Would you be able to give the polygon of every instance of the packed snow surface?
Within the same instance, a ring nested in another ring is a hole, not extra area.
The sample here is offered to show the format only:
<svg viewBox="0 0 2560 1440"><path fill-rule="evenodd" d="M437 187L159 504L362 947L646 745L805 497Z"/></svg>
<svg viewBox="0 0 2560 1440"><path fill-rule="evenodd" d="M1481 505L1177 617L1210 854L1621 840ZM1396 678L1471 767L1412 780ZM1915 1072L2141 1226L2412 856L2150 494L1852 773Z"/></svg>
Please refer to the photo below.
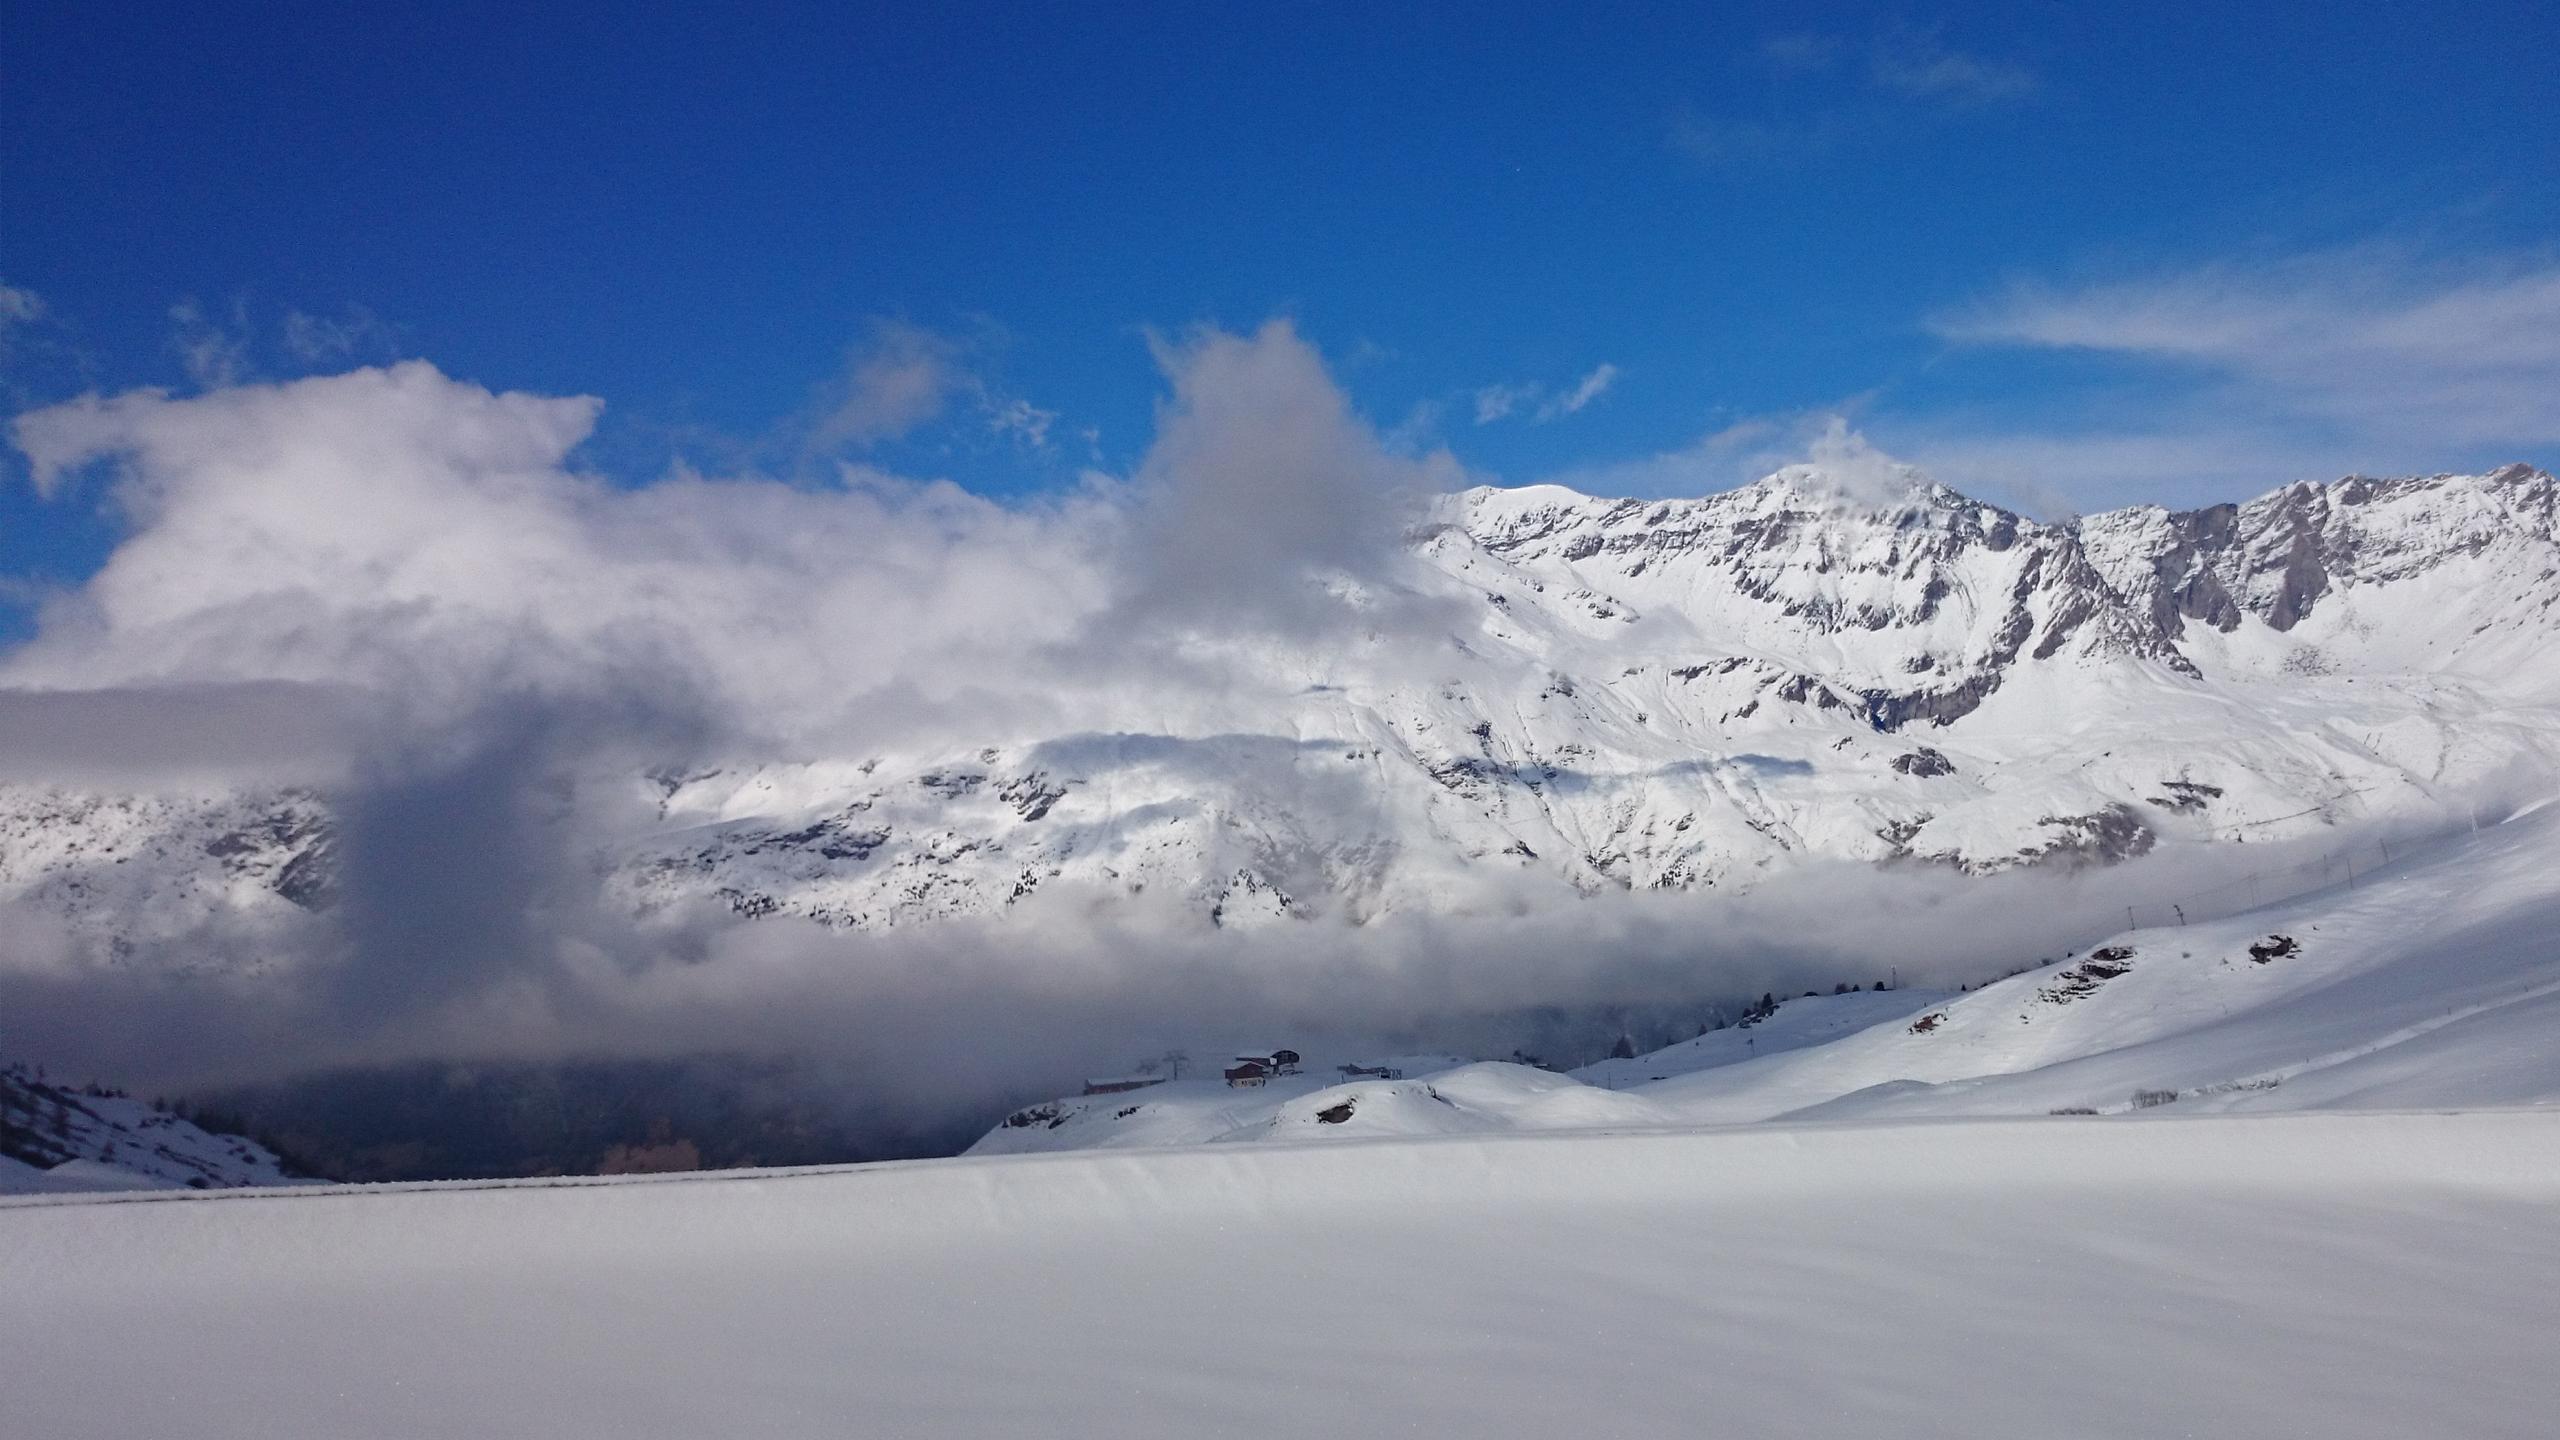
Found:
<svg viewBox="0 0 2560 1440"><path fill-rule="evenodd" d="M1028 1436L1511 1435L2544 1437L2560 1400L2548 1342L2560 1329L2560 1113L2067 1118L1182 1148L671 1179L15 1202L0 1208L0 1429L28 1436Z"/></svg>

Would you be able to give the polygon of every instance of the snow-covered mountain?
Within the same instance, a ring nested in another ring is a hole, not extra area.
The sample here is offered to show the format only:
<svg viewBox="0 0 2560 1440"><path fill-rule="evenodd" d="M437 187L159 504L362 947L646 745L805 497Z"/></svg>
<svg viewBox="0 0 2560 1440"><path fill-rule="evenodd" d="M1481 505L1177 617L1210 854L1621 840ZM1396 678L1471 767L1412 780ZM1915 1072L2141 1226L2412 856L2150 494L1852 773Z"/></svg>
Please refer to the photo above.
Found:
<svg viewBox="0 0 2560 1440"><path fill-rule="evenodd" d="M2176 513L2151 506L2044 524L1960 496L1909 471L1848 477L1798 465L1736 491L1690 500L1608 500L1543 485L1445 495L1404 547L1404 613L1430 616L1425 640L1254 641L1262 691L1118 709L1114 728L995 726L936 751L736 763L696 756L645 780L652 820L588 847L606 893L633 912L702 907L870 930L1006 911L1047 890L1170 896L1215 925L1475 907L1497 894L1741 888L1805 858L1938 864L1968 873L2109 862L2149 851L2161 838L2274 841L2379 818L2464 811L2486 793L2546 790L2560 767L2560 485L2542 470L2296 485L2247 503ZM61 918L75 942L124 947L203 926L288 931L330 900L334 842L328 799L301 791L99 795L25 783L0 789L0 894Z"/></svg>

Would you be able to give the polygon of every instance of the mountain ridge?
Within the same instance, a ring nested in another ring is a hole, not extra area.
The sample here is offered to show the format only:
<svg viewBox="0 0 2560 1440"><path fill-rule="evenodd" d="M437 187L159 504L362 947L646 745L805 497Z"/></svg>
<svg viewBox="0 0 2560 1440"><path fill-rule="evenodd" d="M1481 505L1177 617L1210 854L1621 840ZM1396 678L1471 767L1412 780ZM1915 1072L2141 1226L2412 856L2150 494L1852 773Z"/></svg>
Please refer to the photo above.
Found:
<svg viewBox="0 0 2560 1440"><path fill-rule="evenodd" d="M1050 889L1172 896L1211 925L1481 908L1503 895L1742 889L1806 859L1939 864L1969 873L2103 863L2145 853L2163 838L2272 840L2457 805L2490 787L2560 774L2560 668L2546 656L2560 627L2560 487L2546 471L2517 464L2484 474L2304 482L2243 502L2179 511L2144 505L2061 522L2033 521L1896 468L1880 475L1791 467L1737 490L1684 500L1607 499L1552 486L1455 491L1406 540L1395 581L1440 607L1431 643L1399 651L1308 641L1269 654L1263 670L1308 681L1171 708L1123 704L1106 727L988 734L930 752L743 762L712 757L596 784L632 789L649 818L596 841L598 885L640 916L712 910L866 930L1010 912ZM334 864L327 802L306 792L117 798L18 784L0 788L0 895L37 906L110 949L202 921L291 927L326 907Z"/></svg>

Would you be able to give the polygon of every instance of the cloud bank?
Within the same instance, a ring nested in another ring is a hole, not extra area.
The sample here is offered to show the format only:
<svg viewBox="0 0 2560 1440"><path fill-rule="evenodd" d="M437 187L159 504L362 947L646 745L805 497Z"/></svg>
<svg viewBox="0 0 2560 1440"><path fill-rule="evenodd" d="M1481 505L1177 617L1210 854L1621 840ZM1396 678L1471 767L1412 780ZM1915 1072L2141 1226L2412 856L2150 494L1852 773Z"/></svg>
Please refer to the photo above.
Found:
<svg viewBox="0 0 2560 1440"><path fill-rule="evenodd" d="M1421 501L1459 478L1446 455L1392 456L1288 324L1243 335L1206 331L1157 343L1167 385L1156 442L1133 473L1013 507L846 461L822 484L677 473L631 488L577 467L599 401L487 391L418 361L284 383L90 397L20 416L13 433L39 490L61 502L96 489L128 532L94 577L46 600L37 634L0 661L0 782L121 792L245 785L319 787L338 818L339 902L296 929L222 926L142 942L162 952L103 969L42 913L11 912L0 1046L152 1082L411 1056L819 1045L790 1012L827 1015L835 1039L897 1050L899 1032L940 1033L929 1008L1050 1035L1019 1053L1095 1058L1095 1036L1055 1028L1088 990L1135 1016L1176 959L1139 916L1117 941L1071 908L1052 926L861 941L796 925L747 934L731 919L640 924L604 901L591 855L645 824L636 776L690 765L840 757L1087 732L1212 733L1304 681L1268 670L1273 648L1420 643L1431 611L1399 588L1403 536ZM938 348L894 339L852 364L837 427L847 438L886 433L950 391ZM1022 1076L975 1046L920 1087L976 1095ZM1218 1005L1195 993L1171 1003L1194 1023ZM1227 964L1190 951L1203 976Z"/></svg>

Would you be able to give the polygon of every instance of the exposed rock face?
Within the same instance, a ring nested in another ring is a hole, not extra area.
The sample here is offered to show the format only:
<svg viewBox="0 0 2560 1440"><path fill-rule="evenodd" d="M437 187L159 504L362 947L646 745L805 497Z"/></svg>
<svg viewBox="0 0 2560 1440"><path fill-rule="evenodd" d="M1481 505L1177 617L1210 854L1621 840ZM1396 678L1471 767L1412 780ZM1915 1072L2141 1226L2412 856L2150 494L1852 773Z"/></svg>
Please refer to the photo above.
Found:
<svg viewBox="0 0 2560 1440"><path fill-rule="evenodd" d="M2515 464L2488 475L2377 479L2355 476L2330 484L2298 483L2248 503L2174 513L2146 506L2089 518L2079 528L2116 590L2143 608L2151 628L2173 640L2184 635L2186 619L2230 633L2249 615L2281 634L2300 626L2339 583L2369 586L2408 580L2451 562L2522 542L2550 545L2560 490L2549 473Z"/></svg>
<svg viewBox="0 0 2560 1440"><path fill-rule="evenodd" d="M1563 561L1587 582L1604 582L1616 607L1638 613L1670 603L1695 616L1708 600L1735 620L1743 638L1791 642L1839 636L1839 657L1872 656L1820 674L1824 695L1848 694L1875 730L1950 724L1979 707L2022 655L2105 654L2179 662L2154 629L2130 627L2069 527L2041 525L1908 476L1896 494L1852 500L1807 467L1794 467L1748 488L1695 500L1601 502L1553 487L1473 491L1457 499L1458 524L1488 555L1533 572Z"/></svg>
<svg viewBox="0 0 2560 1440"><path fill-rule="evenodd" d="M2158 836L2129 805L2115 804L2086 815L2045 816L2040 823L2048 829L2048 837L2041 843L2020 849L2019 858L2028 862L2058 863L2066 867L2113 863L2149 853Z"/></svg>
<svg viewBox="0 0 2560 1440"><path fill-rule="evenodd" d="M1064 892L1170 901L1206 924L1233 927L1502 903L1529 888L1571 894L1743 887L1805 857L1930 863L1970 871L2115 863L2172 836L2273 839L2427 800L2510 768L2560 766L2560 487L2541 470L2296 485L2247 503L2175 512L2144 506L2059 525L2033 522L1907 475L1878 493L1798 466L1731 493L1686 500L1606 500L1550 486L1451 494L1410 541L1405 587L1430 601L1443 633L1347 656L1323 645L1254 659L1291 680L1243 697L1141 697L1121 730L956 736L943 752L725 764L718 756L628 781L656 805L656 824L591 847L607 893L637 913L711 910L872 930L1040 906ZM170 935L225 914L265 924L325 923L336 859L327 804L309 794L99 796L0 786L0 892L116 941Z"/></svg>

